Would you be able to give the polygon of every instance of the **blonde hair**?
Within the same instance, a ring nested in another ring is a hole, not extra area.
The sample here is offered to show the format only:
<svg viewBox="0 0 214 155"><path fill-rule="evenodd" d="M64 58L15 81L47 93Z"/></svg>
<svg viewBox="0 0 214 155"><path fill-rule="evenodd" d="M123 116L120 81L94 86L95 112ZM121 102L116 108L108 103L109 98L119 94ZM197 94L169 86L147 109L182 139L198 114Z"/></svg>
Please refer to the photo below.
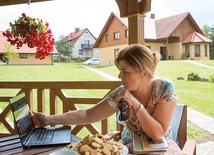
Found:
<svg viewBox="0 0 214 155"><path fill-rule="evenodd" d="M153 54L150 49L143 45L139 44L130 44L132 45L128 45L127 47L120 51L114 62L118 69L119 62L122 60L124 60L131 66L139 73L141 73L145 70L147 70L151 78L153 76L157 65L160 60L161 55L157 52L153 52Z"/></svg>

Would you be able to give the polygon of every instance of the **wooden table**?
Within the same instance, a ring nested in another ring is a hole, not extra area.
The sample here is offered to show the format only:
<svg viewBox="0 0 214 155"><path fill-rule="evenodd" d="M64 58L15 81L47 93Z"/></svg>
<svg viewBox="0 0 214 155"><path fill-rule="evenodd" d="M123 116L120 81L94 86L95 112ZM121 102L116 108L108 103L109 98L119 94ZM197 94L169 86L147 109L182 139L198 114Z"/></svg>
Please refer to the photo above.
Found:
<svg viewBox="0 0 214 155"><path fill-rule="evenodd" d="M14 135L16 136L11 136L4 138L0 138L0 155L48 155L53 152L60 150L62 150L65 146L66 145L58 146L51 146L36 148L23 148L22 146L19 138L18 135ZM162 155L171 154L181 155L184 155L182 151L180 149L174 142L171 141L167 143L171 146L169 150L165 153L158 152ZM73 135L72 136L72 142L78 142L82 140L83 139L77 136ZM157 154L157 152L155 153L150 153L153 154ZM133 154L129 154L127 155L131 155Z"/></svg>
<svg viewBox="0 0 214 155"><path fill-rule="evenodd" d="M52 152L60 150L64 148L65 146L66 145L58 146L51 146L36 148L23 148L22 146L18 135L14 135L16 136L11 136L3 138L0 138L0 155L47 155L51 153ZM72 142L78 142L83 138L78 137L74 135L72 135Z"/></svg>

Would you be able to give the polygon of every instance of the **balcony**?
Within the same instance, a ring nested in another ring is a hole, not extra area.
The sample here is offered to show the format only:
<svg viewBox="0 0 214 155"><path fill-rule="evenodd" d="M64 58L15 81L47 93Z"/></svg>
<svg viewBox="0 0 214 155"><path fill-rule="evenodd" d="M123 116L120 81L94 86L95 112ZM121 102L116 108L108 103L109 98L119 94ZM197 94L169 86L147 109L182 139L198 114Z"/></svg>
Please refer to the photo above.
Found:
<svg viewBox="0 0 214 155"><path fill-rule="evenodd" d="M87 105L89 106L97 103L103 99L110 92L120 85L122 83L119 81L71 81L61 82L63 81L55 82L46 81L34 82L10 82L5 81L0 83L0 100L0 138L9 136L17 134L16 126L14 125L14 121L11 116L11 111L9 103L9 98L16 96L17 93L25 92L31 110L46 113L47 115L51 115L78 109L80 108L79 105ZM104 120L100 121L101 131L93 124L81 125L72 126L72 134L77 135L85 126L90 133L87 134L92 134L99 133L106 134L110 132L109 129L110 123L108 117ZM84 91L89 91L91 90L97 91L97 93L90 94L90 96L84 95ZM4 91L8 91L14 95L8 96L4 95ZM120 127L115 123L116 130L119 130ZM58 110L61 109L61 111Z"/></svg>
<svg viewBox="0 0 214 155"><path fill-rule="evenodd" d="M81 44L81 48L84 49L92 49L94 45L95 44Z"/></svg>

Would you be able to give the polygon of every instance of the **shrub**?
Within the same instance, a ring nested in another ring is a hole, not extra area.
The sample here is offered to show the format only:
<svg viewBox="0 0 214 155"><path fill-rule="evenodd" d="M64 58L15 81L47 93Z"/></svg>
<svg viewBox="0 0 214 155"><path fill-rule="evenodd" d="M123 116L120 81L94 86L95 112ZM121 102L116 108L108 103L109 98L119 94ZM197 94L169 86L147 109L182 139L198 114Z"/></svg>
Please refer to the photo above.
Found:
<svg viewBox="0 0 214 155"><path fill-rule="evenodd" d="M187 80L192 81L200 81L201 80L201 76L200 78L199 75L196 73L189 73L188 76Z"/></svg>
<svg viewBox="0 0 214 155"><path fill-rule="evenodd" d="M187 55L185 51L183 54L182 52L181 59L184 60L187 58Z"/></svg>
<svg viewBox="0 0 214 155"><path fill-rule="evenodd" d="M210 76L210 80L213 84L214 83L214 74Z"/></svg>

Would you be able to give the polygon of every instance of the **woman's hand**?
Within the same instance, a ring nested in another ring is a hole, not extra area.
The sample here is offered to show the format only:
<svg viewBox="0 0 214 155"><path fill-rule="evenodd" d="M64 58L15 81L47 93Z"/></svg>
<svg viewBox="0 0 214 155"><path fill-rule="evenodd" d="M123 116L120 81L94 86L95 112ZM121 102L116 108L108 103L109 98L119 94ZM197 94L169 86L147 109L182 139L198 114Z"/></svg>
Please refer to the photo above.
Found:
<svg viewBox="0 0 214 155"><path fill-rule="evenodd" d="M128 102L128 103L130 106L134 106L134 104L140 105L138 104L140 104L138 100L126 89L124 89L120 90L117 94L117 99L118 101L122 99L123 99Z"/></svg>
<svg viewBox="0 0 214 155"><path fill-rule="evenodd" d="M50 123L48 116L45 115L45 114L38 112L33 112L32 118L35 126L38 127L36 126L41 127L43 127L49 125Z"/></svg>

